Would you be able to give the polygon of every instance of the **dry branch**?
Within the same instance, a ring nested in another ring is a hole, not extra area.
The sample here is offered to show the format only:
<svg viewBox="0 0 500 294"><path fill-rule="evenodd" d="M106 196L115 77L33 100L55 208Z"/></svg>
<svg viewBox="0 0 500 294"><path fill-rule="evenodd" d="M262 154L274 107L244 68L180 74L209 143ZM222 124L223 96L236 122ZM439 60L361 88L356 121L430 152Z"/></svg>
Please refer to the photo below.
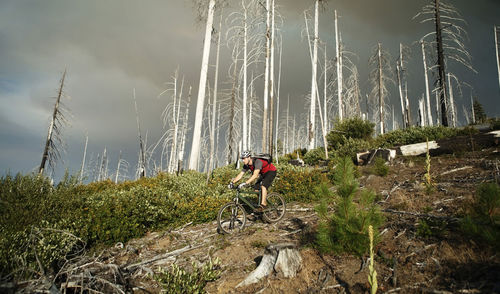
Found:
<svg viewBox="0 0 500 294"><path fill-rule="evenodd" d="M151 259L141 262L130 265L125 267L125 270L130 270L139 266L140 266L154 262L159 260L168 258L169 257L176 256L188 251L201 247L201 245L191 246L192 245L188 245L184 247L164 254L158 255Z"/></svg>

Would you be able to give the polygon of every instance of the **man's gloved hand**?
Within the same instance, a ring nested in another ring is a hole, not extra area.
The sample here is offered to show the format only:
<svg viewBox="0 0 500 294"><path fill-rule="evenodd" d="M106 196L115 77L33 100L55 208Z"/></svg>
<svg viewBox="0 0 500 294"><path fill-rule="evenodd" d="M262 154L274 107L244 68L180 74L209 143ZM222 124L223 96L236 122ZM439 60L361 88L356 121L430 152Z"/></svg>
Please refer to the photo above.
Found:
<svg viewBox="0 0 500 294"><path fill-rule="evenodd" d="M234 187L234 183L232 181L228 184L228 188L230 189L233 189Z"/></svg>
<svg viewBox="0 0 500 294"><path fill-rule="evenodd" d="M247 187L247 183L243 182L244 183L239 184L238 189L241 189L245 187L246 185Z"/></svg>

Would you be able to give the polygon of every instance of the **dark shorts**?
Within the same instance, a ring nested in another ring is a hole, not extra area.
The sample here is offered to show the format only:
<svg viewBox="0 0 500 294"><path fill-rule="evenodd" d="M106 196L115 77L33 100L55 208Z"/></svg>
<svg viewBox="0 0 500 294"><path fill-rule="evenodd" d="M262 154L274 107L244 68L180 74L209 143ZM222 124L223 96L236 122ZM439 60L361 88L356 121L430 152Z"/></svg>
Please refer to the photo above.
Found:
<svg viewBox="0 0 500 294"><path fill-rule="evenodd" d="M273 181L277 174L277 172L275 171L269 171L264 174L261 174L258 179L254 187L256 188L254 189L259 189L260 187L260 185L265 186L268 190L271 185Z"/></svg>

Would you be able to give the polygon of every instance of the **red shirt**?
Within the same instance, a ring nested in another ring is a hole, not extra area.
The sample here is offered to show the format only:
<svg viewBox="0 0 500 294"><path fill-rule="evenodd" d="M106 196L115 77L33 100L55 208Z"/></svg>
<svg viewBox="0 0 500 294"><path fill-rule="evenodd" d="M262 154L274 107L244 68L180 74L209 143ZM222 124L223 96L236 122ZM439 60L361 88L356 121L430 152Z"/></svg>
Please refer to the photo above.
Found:
<svg viewBox="0 0 500 294"><path fill-rule="evenodd" d="M260 174L264 174L268 172L269 171L276 171L276 167L271 163L269 163L265 160L257 158L252 158L253 165L244 165L243 167L243 171L245 172L249 170L253 171L252 172L256 169L260 169Z"/></svg>

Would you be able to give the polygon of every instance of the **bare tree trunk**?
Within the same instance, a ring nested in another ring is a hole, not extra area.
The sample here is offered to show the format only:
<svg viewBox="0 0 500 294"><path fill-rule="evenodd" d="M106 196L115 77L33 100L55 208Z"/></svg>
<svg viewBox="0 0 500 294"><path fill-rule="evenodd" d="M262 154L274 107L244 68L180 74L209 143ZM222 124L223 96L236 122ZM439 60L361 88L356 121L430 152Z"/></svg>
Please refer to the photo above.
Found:
<svg viewBox="0 0 500 294"><path fill-rule="evenodd" d="M233 72L233 82L231 96L231 104L229 122L229 135L228 156L228 164L231 164L233 161L233 148L235 143L234 140L234 119L236 103L236 90L238 78L237 73L237 61L238 61L235 57L235 62Z"/></svg>
<svg viewBox="0 0 500 294"><path fill-rule="evenodd" d="M216 144L215 155L216 162L215 166L218 167L218 162L220 162L216 159L218 159L219 149L218 150L219 145L219 141L220 125L220 117L221 113L220 108L221 104L219 102L218 109L217 119L217 123L216 142L215 140Z"/></svg>
<svg viewBox="0 0 500 294"><path fill-rule="evenodd" d="M398 90L399 89L400 100L402 113L402 123L403 129L407 127L406 121L405 108L404 102L403 85L402 86L403 81L403 77L402 77L404 70L403 52L402 48L402 44L400 42L400 57L397 66Z"/></svg>
<svg viewBox="0 0 500 294"><path fill-rule="evenodd" d="M178 155L178 168L177 172L179 172L179 168L183 167L184 154L185 150L185 146L186 138L188 130L187 123L188 125L189 107L190 109L191 94L192 88L190 85L188 93L188 100L186 108L184 117L182 130L181 141L180 149Z"/></svg>
<svg viewBox="0 0 500 294"><path fill-rule="evenodd" d="M472 124L475 124L476 123L475 118L475 113L473 100L472 95L471 93L471 110L472 120Z"/></svg>
<svg viewBox="0 0 500 294"><path fill-rule="evenodd" d="M60 101L63 94L63 90L66 73L66 68L61 80L57 98L55 103L51 120L48 131L48 133L44 149L42 156L42 160L39 169L39 174L43 174L47 160L49 161L49 167L51 162L49 159L49 155L52 151L50 149L54 150L54 142L53 137L56 126L56 122L61 114L60 111ZM55 154L57 156L57 149ZM56 159L54 158L54 164Z"/></svg>
<svg viewBox="0 0 500 294"><path fill-rule="evenodd" d="M145 158L145 147L143 143L141 132L140 125L138 110L137 106L135 88L133 90L133 96L136 115L136 119L138 130L139 145L140 149L139 151L140 153L139 167L140 171L139 174L141 178L146 176L146 168L145 163L146 165Z"/></svg>
<svg viewBox="0 0 500 294"><path fill-rule="evenodd" d="M122 152L120 149L119 156L117 166L115 179L115 183L118 183L119 174L120 170L121 158Z"/></svg>
<svg viewBox="0 0 500 294"><path fill-rule="evenodd" d="M338 23L337 10L335 10L335 28L336 50L336 56L337 78L337 84L338 94L337 92L338 100L338 112L339 120L343 120L342 103L342 73L341 50L341 46L339 40Z"/></svg>
<svg viewBox="0 0 500 294"><path fill-rule="evenodd" d="M379 86L378 84L379 104L379 110L380 126L380 130L381 134L384 134L384 115L383 110L384 106L383 93L382 94L383 89L383 85L382 62L381 45L382 44L378 43L378 61L379 69L378 80Z"/></svg>
<svg viewBox="0 0 500 294"><path fill-rule="evenodd" d="M408 96L408 92L407 81L405 81L405 92L406 110L406 119L407 119L406 124L409 128L411 125L411 112L409 100Z"/></svg>
<svg viewBox="0 0 500 294"><path fill-rule="evenodd" d="M427 117L428 125L431 126L433 125L433 120L431 112L430 95L427 67L425 49L425 45L423 40L421 40L421 46L423 58L424 72L426 94L427 110Z"/></svg>
<svg viewBox="0 0 500 294"><path fill-rule="evenodd" d="M440 89L440 93L441 115L442 125L447 127L448 125L447 113L446 100L446 80L445 67L443 46L442 31L440 12L440 6L439 0L435 0L435 15L436 37L437 46L438 64L438 73L439 78L438 83Z"/></svg>
<svg viewBox="0 0 500 294"><path fill-rule="evenodd" d="M323 91L324 97L324 107L323 112L324 110L324 129L327 130L328 128L327 112L328 108L327 97L327 47L325 43L324 58L324 87Z"/></svg>
<svg viewBox="0 0 500 294"><path fill-rule="evenodd" d="M278 78L277 97L277 103L276 120L275 139L275 152L277 163L279 163L278 160L278 141L277 143L278 138L279 116L279 109L280 89L281 78L282 52L282 40L280 43L279 63Z"/></svg>
<svg viewBox="0 0 500 294"><path fill-rule="evenodd" d="M274 0L271 0L271 42L270 46L271 50L270 57L270 103L269 124L268 133L269 131L268 147L267 149L269 154L272 154L273 150L273 128L274 102L275 92L274 87L275 89L274 72L274 63L275 52L274 47L275 41L274 43L275 35L275 9Z"/></svg>
<svg viewBox="0 0 500 294"><path fill-rule="evenodd" d="M82 162L79 178L79 182L82 183L84 170L86 156L88 141L88 134L87 132L86 137L84 151Z"/></svg>
<svg viewBox="0 0 500 294"><path fill-rule="evenodd" d="M214 80L214 95L213 102L212 121L210 136L210 154L209 167L207 175L207 180L208 182L208 177L213 169L213 165L215 153L215 128L217 104L218 86L218 74L219 64L220 48L222 20L222 12L221 12L218 35L216 55L215 75ZM244 107L244 120L246 113L245 110L245 105ZM246 67L245 69L245 83L246 81ZM245 51L246 49L246 37L245 39ZM246 93L246 87L244 87L245 91ZM246 28L246 22L245 24L245 30ZM246 54L245 56L245 62L246 60Z"/></svg>
<svg viewBox="0 0 500 294"><path fill-rule="evenodd" d="M200 79L198 91L198 95L194 128L193 133L193 137L189 163L189 169L195 170L198 165L200 148L201 130L203 118L203 110L205 98L206 85L207 81L208 66L210 50L211 36L213 20L214 16L215 4L215 0L210 0L209 3L208 14L205 33L203 54L202 63L200 74Z"/></svg>
<svg viewBox="0 0 500 294"><path fill-rule="evenodd" d="M402 118L403 128L406 128L406 123L405 108L403 95L402 86L402 77L401 79L402 72L401 74L402 70L400 64L401 62L399 61L396 67L397 69L398 87L400 96L400 100L402 113Z"/></svg>
<svg viewBox="0 0 500 294"><path fill-rule="evenodd" d="M311 150L315 148L315 124L316 116L315 112L316 108L316 96L317 66L317 57L318 41L319 37L318 33L319 19L319 0L316 0L315 3L314 28L313 46L312 59L312 70L311 93L311 102L309 120L308 148ZM307 18L306 21L307 24ZM310 40L307 41L310 42Z"/></svg>
<svg viewBox="0 0 500 294"><path fill-rule="evenodd" d="M286 154L288 154L290 152L290 148L289 134L289 105L290 107L289 100L289 93L288 95L287 107L286 124L286 147L284 149Z"/></svg>
<svg viewBox="0 0 500 294"><path fill-rule="evenodd" d="M270 45L271 47L270 40L271 36L270 27L271 17L270 0L266 0L266 49L265 47L266 53L265 61L264 88L264 95L263 116L262 121L263 121L262 144L262 151L266 152L268 145L267 141L268 137L268 106L269 84L269 76L270 72L269 68L270 64Z"/></svg>
<svg viewBox="0 0 500 294"><path fill-rule="evenodd" d="M440 107L439 95L440 95L438 90L435 91L436 108L436 124L439 125L440 125L440 116L439 105Z"/></svg>
<svg viewBox="0 0 500 294"><path fill-rule="evenodd" d="M248 148L251 149L252 147L252 138L251 133L252 135L252 129L253 107L254 90L253 89L254 76L253 71L251 76L250 91L250 106L248 124Z"/></svg>
<svg viewBox="0 0 500 294"><path fill-rule="evenodd" d="M243 110L242 118L243 122L242 125L243 129L242 138L243 149L248 151L247 131L248 133L247 126L247 105L248 101L247 76L247 69L248 67L247 62L248 56L247 47L248 43L247 16L247 9L245 5L244 0L242 0L242 4L244 12L244 46L243 69L243 99L242 112Z"/></svg>
<svg viewBox="0 0 500 294"><path fill-rule="evenodd" d="M421 127L425 127L426 123L425 122L425 107L424 98L422 97L419 101L419 123Z"/></svg>
<svg viewBox="0 0 500 294"><path fill-rule="evenodd" d="M499 48L500 44L498 38L500 32L497 26L495 24L494 29L495 45L496 55L497 67L499 82L499 88L500 86L500 57Z"/></svg>
<svg viewBox="0 0 500 294"><path fill-rule="evenodd" d="M448 87L449 91L450 107L450 112L452 124L452 127L456 127L456 115L454 103L453 91L451 81L451 75L452 74L448 73Z"/></svg>

